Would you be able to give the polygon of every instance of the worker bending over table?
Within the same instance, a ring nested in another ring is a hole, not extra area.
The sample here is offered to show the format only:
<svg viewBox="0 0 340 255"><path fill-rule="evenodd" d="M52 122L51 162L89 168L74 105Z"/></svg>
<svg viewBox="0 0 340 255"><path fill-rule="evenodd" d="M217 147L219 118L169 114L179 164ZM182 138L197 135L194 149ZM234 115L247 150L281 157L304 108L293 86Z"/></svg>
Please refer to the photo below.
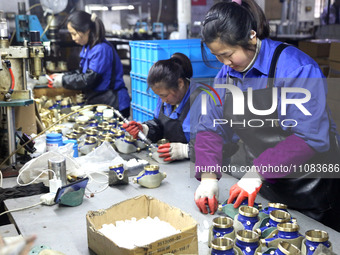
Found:
<svg viewBox="0 0 340 255"><path fill-rule="evenodd" d="M295 47L269 39L269 25L262 10L254 0L219 2L211 7L204 19L201 33L203 42L223 65L217 76L217 84L221 84L217 90L223 102L223 107L217 107L208 97L207 114L202 116L198 125L195 145L196 159L196 178L201 181L195 193L195 200L198 207L203 213L208 213L207 205L212 215L216 212L218 200L218 181L221 177L221 172L203 171L210 166L220 165L223 157L222 144L227 138L221 134L223 129L230 129L244 142L248 156L252 159L247 172L237 183L231 187L228 203L234 203L236 209L246 197L252 207L258 192L270 201L284 204L339 231L340 231L340 182L338 177L330 175L330 171L320 175L314 175L310 170L296 174L292 169L305 169L322 164L331 170L339 166L340 156L336 128L326 103L327 87L325 78L316 62L310 57ZM287 167L290 171L269 172L264 170L275 167ZM217 120L226 120L222 126ZM244 113L237 112L244 107Z"/></svg>

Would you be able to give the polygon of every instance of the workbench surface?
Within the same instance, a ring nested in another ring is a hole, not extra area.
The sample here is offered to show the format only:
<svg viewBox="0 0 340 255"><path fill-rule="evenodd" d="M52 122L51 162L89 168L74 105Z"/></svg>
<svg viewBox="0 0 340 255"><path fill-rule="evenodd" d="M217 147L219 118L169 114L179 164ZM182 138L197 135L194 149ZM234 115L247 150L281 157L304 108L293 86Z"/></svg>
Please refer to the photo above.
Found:
<svg viewBox="0 0 340 255"><path fill-rule="evenodd" d="M37 235L36 245L45 245L54 250L59 251L67 255L80 255L93 254L88 248L86 222L86 212L93 210L105 209L115 204L130 198L144 194L149 195L180 209L190 214L198 223L198 235L205 229L203 222L206 220L211 226L212 219L222 213L217 213L214 215L205 215L200 213L194 202L194 193L199 183L190 173L190 165L189 161L180 161L167 164L160 164L160 171L167 174L166 179L162 182L160 187L153 189L144 188L138 184L132 183L131 176L129 185L109 187L103 191L94 195L94 197L84 197L84 201L80 206L74 207L68 207L56 205L49 206L41 205L28 209L10 213L22 236ZM340 254L340 233L327 227L320 223L294 210L289 210L292 216L296 218L299 225L301 234L310 229L320 229L328 232L333 246L333 250L336 254ZM40 202L40 195L34 196L5 200L5 206L10 210L27 206ZM224 202L228 197L230 187L237 182L236 178L223 174L223 178L219 182L219 203ZM207 242L199 241L199 254L205 255L209 253ZM100 189L102 184L89 183L88 188L93 192ZM6 188L12 182L15 186L15 178L5 178L4 185ZM255 200L266 207L268 202L260 196ZM98 174L99 179L104 177Z"/></svg>

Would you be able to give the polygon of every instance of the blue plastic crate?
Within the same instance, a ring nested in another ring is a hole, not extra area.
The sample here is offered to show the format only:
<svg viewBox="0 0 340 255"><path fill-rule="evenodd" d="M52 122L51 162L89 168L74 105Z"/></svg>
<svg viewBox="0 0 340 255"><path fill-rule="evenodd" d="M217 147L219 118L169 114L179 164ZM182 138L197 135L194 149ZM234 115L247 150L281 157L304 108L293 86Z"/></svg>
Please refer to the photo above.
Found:
<svg viewBox="0 0 340 255"><path fill-rule="evenodd" d="M136 108L136 111L144 111L150 113L152 117L153 116L153 112L156 107L158 99L158 97L152 90L152 89L147 90L147 83L145 78L136 75L130 74L131 80L132 102L132 103L135 107L138 107L138 109ZM134 115L133 117L134 119L140 121L140 119L136 119Z"/></svg>
<svg viewBox="0 0 340 255"><path fill-rule="evenodd" d="M201 49L201 44L200 39L188 39L184 40L159 40L137 41L130 41L131 55L131 73L138 76L146 78L151 67L156 61L170 58L173 53L180 52L188 56L191 61L193 68L193 78L206 77L214 77L217 73L222 65L216 58L215 56L211 54L209 49L206 49L208 59L211 65L217 68L212 68L205 65L202 58Z"/></svg>
<svg viewBox="0 0 340 255"><path fill-rule="evenodd" d="M148 120L153 119L153 112L152 112L133 103L131 104L132 110L132 116L135 121L144 122Z"/></svg>

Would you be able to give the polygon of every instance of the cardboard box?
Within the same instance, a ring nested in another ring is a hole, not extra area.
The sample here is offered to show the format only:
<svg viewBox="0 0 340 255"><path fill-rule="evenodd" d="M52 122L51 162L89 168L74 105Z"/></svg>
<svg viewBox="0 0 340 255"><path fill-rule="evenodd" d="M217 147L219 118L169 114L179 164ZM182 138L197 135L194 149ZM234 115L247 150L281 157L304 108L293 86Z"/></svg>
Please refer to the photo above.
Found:
<svg viewBox="0 0 340 255"><path fill-rule="evenodd" d="M265 6L264 10L267 20L274 20L281 19L282 8L282 4L281 1L279 1L265 0Z"/></svg>
<svg viewBox="0 0 340 255"><path fill-rule="evenodd" d="M131 255L159 255L168 253L179 254L198 254L197 223L192 217L179 209L173 207L150 196L142 195L116 204L105 210L93 211L89 211L86 216L87 224L88 247L98 255L108 254ZM145 246L132 249L128 249L120 247L97 230L104 224L108 224L123 220L130 219L134 217L138 220L149 216L153 218L157 216L160 220L168 222L174 227L182 232L159 240Z"/></svg>
<svg viewBox="0 0 340 255"><path fill-rule="evenodd" d="M331 98L327 98L327 103L329 107L333 121L335 122L337 129L337 130L340 134L340 113L338 109L339 109L340 99L336 100L335 100Z"/></svg>
<svg viewBox="0 0 340 255"><path fill-rule="evenodd" d="M339 101L338 102L337 108L338 107L340 106L340 79L338 78L329 78L331 79L327 79L327 84L328 88L327 99L331 99ZM340 115L340 111L338 110L339 113Z"/></svg>
<svg viewBox="0 0 340 255"><path fill-rule="evenodd" d="M326 39L317 39L313 40L299 41L298 46L298 48L313 58L316 58L329 57L331 41Z"/></svg>
<svg viewBox="0 0 340 255"><path fill-rule="evenodd" d="M329 69L328 79L329 78L340 78L340 72L332 69Z"/></svg>
<svg viewBox="0 0 340 255"><path fill-rule="evenodd" d="M338 78L328 78L327 80L328 90L327 99L327 103L331 112L331 115L337 127L337 130L340 134L340 113L339 109L340 101L340 70L338 73Z"/></svg>
<svg viewBox="0 0 340 255"><path fill-rule="evenodd" d="M319 66L324 65L329 65L329 58L325 57L316 57L314 58L313 58Z"/></svg>
<svg viewBox="0 0 340 255"><path fill-rule="evenodd" d="M332 42L330 48L330 52L329 59L333 61L337 61L340 62L340 42Z"/></svg>
<svg viewBox="0 0 340 255"><path fill-rule="evenodd" d="M319 65L320 68L322 72L325 76L326 77L328 77L329 73L329 66L327 65Z"/></svg>
<svg viewBox="0 0 340 255"><path fill-rule="evenodd" d="M340 72L340 60L339 62L330 60L329 62L329 66L331 70L332 69L336 74L336 71Z"/></svg>

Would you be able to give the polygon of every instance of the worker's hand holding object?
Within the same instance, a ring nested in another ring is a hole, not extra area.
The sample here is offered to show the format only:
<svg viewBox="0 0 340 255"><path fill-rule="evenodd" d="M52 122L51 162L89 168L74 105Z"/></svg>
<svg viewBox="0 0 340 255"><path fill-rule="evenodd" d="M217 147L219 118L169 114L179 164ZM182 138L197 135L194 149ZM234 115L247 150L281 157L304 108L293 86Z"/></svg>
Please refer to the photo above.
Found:
<svg viewBox="0 0 340 255"><path fill-rule="evenodd" d="M56 74L53 74L49 76L50 78L48 82L48 86L50 87L57 88L61 88L62 86L62 78L64 74L58 73L54 73Z"/></svg>
<svg viewBox="0 0 340 255"><path fill-rule="evenodd" d="M175 160L179 160L189 158L188 153L188 144L180 143L167 143L159 146L157 151L160 155L159 156L160 158L164 158L165 163L166 162Z"/></svg>
<svg viewBox="0 0 340 255"><path fill-rule="evenodd" d="M195 195L195 202L197 206L202 213L207 214L208 212L207 206L209 208L210 212L210 214L214 214L216 212L218 205L219 190L218 187L218 180L213 178L202 178L200 184L196 190Z"/></svg>
<svg viewBox="0 0 340 255"><path fill-rule="evenodd" d="M122 127L135 139L139 138L138 137L138 134L140 131L144 133L145 137L147 135L148 131L148 126L144 124L139 123L135 121L131 121L128 123L124 123Z"/></svg>
<svg viewBox="0 0 340 255"><path fill-rule="evenodd" d="M239 207L243 200L247 199L248 197L248 205L250 206L254 206L255 199L262 185L262 181L259 174L254 166L253 168L252 166L251 171L249 171L235 184L231 187L229 192L230 196L227 202L228 204L234 202L234 207L235 208ZM236 199L235 203L234 201Z"/></svg>

